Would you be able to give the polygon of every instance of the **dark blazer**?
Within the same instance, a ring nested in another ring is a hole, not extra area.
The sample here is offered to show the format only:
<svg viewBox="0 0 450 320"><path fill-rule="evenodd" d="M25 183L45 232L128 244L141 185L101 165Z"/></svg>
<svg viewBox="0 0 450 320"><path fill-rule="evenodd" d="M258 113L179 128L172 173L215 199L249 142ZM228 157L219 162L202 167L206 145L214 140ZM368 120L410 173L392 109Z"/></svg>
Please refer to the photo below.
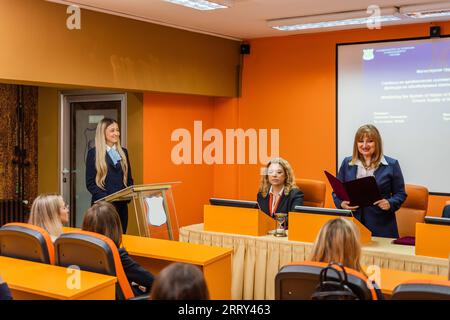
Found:
<svg viewBox="0 0 450 320"><path fill-rule="evenodd" d="M133 282L140 286L145 287L147 293L150 292L154 279L153 275L133 260L129 255L127 251L123 248L119 248L119 252L124 271L128 280L131 286Z"/></svg>
<svg viewBox="0 0 450 320"><path fill-rule="evenodd" d="M13 298L10 290L7 284L6 283L2 283L1 285L0 283L0 300L13 300Z"/></svg>
<svg viewBox="0 0 450 320"><path fill-rule="evenodd" d="M303 205L303 200L304 196L303 192L299 189L296 188L291 190L287 196L283 193L280 200L277 208L275 213L287 213L293 210L295 206L299 206ZM269 208L269 198L270 200L269 192L264 198L260 191L257 195L257 201L261 210L268 215L270 215ZM287 226L287 218L286 220L286 228Z"/></svg>
<svg viewBox="0 0 450 320"><path fill-rule="evenodd" d="M447 206L444 206L443 210L442 217L446 218L450 218L450 205L445 205Z"/></svg>
<svg viewBox="0 0 450 320"><path fill-rule="evenodd" d="M382 198L387 199L391 207L387 212L375 205L359 208L354 213L355 217L372 232L372 236L392 238L398 238L398 231L395 212L398 210L407 197L402 172L398 161L392 158L385 156L386 161L388 165L381 164L374 172L374 176L378 185ZM339 170L337 178L343 182L356 179L357 171L357 165L348 165L352 158L347 156L343 161ZM341 208L342 200L338 198L333 191L333 199L337 208Z"/></svg>
<svg viewBox="0 0 450 320"><path fill-rule="evenodd" d="M91 148L88 152L86 160L86 186L88 190L92 196L92 203L106 196L125 188L123 181L123 171L119 161L114 167L112 160L107 152L105 155L105 159L107 164L107 174L105 180L105 190L103 190L97 186L95 179L97 172L95 165L95 148ZM128 186L133 185L133 181L131 172L131 168L127 149L123 148L124 152L126 156L126 160L128 164L128 175L127 180Z"/></svg>

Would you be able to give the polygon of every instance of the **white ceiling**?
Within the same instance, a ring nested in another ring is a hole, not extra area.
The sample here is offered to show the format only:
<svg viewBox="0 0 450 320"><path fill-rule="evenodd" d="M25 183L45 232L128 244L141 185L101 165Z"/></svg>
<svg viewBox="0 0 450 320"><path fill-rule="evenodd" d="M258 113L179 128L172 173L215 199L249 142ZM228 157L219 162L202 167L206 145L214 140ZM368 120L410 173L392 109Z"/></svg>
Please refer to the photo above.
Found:
<svg viewBox="0 0 450 320"><path fill-rule="evenodd" d="M216 0L216 2L227 2L231 7L227 9L223 9L207 11L199 11L159 0L76 0L72 1L58 0L48 0L48 1L67 4L76 4L83 8L89 9L151 22L230 38L241 39L246 39L303 33L300 31L283 32L268 27L266 20L303 16L359 10L366 10L369 5L376 4L381 8L388 7L396 7L413 4L428 4L438 2L450 2L435 0L377 0L376 3L372 0ZM410 23L414 21L400 23Z"/></svg>

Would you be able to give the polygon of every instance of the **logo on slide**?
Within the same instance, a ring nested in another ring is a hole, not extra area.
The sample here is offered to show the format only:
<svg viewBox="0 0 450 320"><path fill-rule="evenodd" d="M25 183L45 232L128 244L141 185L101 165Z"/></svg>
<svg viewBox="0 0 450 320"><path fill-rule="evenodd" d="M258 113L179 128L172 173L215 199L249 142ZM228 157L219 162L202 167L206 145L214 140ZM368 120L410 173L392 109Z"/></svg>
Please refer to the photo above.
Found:
<svg viewBox="0 0 450 320"><path fill-rule="evenodd" d="M363 49L363 60L368 61L369 61L374 59L374 49Z"/></svg>

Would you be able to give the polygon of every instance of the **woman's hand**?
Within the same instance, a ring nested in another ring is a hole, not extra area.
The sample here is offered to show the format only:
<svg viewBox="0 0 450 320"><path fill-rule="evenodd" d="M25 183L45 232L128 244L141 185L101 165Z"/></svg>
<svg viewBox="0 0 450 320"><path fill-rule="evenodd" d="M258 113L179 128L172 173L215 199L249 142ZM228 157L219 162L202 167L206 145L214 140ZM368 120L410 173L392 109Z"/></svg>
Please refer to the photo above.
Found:
<svg viewBox="0 0 450 320"><path fill-rule="evenodd" d="M374 203L374 205L375 205L379 206L382 210L387 211L391 208L391 206L388 200L384 199L380 200L379 200Z"/></svg>
<svg viewBox="0 0 450 320"><path fill-rule="evenodd" d="M353 211L358 209L360 207L358 206L349 206L350 202L348 201L342 201L341 206L341 208L347 210L351 210Z"/></svg>

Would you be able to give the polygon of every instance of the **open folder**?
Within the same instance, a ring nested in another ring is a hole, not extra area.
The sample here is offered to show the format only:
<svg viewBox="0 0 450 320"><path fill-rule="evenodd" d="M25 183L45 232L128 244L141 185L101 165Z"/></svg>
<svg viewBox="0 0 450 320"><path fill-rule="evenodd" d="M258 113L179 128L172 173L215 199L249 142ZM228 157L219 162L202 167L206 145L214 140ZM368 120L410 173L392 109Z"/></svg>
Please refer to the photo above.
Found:
<svg viewBox="0 0 450 320"><path fill-rule="evenodd" d="M382 199L375 177L371 176L366 177L353 180L345 182L342 182L334 176L328 172L324 171L325 174L332 187L334 192L341 200L346 201L350 201L350 206L371 206L375 202Z"/></svg>

